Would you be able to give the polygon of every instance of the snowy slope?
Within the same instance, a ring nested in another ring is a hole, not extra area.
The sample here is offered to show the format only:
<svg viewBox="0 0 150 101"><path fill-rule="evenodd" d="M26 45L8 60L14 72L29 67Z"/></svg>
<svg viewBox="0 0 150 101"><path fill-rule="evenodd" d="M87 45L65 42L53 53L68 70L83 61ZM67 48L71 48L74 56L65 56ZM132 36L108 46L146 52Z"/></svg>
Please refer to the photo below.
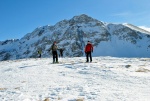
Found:
<svg viewBox="0 0 150 101"><path fill-rule="evenodd" d="M136 27L134 27L134 28L130 26L131 27L126 27L127 25L125 26L121 24L107 24L108 30L109 28L109 33L111 33L111 37L109 41L104 41L100 43L99 44L96 48L96 50L100 50L95 52L94 56L107 56L124 57L150 57L150 53L149 44L150 41L149 36L149 32L148 32L144 34L144 32L147 32L139 29Z"/></svg>
<svg viewBox="0 0 150 101"><path fill-rule="evenodd" d="M85 57L79 57L77 58L59 58L60 64L51 64L53 58L33 59L35 58L29 59L25 59L5 61L0 61L0 101L43 101L47 98L51 101L150 101L150 69L149 67L150 63L150 59L146 58L126 58L104 57L93 57L93 63L85 63Z"/></svg>
<svg viewBox="0 0 150 101"><path fill-rule="evenodd" d="M139 26L139 28L143 29L149 32L150 32L150 28L143 26Z"/></svg>
<svg viewBox="0 0 150 101"><path fill-rule="evenodd" d="M150 34L150 30L149 32L148 27L147 29L141 26L140 28L140 26L138 27L131 24L124 23L123 25L124 25L137 31L145 33Z"/></svg>
<svg viewBox="0 0 150 101"><path fill-rule="evenodd" d="M59 48L63 48L65 49L64 54L65 56L74 57L79 57L84 56L84 48L87 42L87 41L91 41L94 46L94 51L93 55L96 56L107 56L128 57L150 57L150 33L135 26L130 24L115 24L102 22L95 19L84 14L77 16L75 16L68 20L63 20L59 22L52 26L49 26L49 25L36 28L33 32L29 33L27 33L24 37L20 39L15 41L10 41L12 40L0 42L0 60L4 60L30 58L34 58L38 57L37 50L42 50L42 56L43 58L51 56L51 52L48 51L53 42L56 41L59 47Z"/></svg>

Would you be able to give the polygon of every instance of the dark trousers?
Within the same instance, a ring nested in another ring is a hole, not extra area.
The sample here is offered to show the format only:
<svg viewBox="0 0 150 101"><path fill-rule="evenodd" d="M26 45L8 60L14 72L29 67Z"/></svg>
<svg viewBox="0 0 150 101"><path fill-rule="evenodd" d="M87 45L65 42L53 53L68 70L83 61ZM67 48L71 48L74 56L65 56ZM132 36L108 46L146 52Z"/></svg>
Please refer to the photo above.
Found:
<svg viewBox="0 0 150 101"><path fill-rule="evenodd" d="M89 56L90 58L90 62L92 62L92 57L91 52L86 52L86 60L87 58L86 62L89 62Z"/></svg>
<svg viewBox="0 0 150 101"><path fill-rule="evenodd" d="M53 62L58 62L58 56L57 51L52 51L53 57Z"/></svg>
<svg viewBox="0 0 150 101"><path fill-rule="evenodd" d="M41 58L41 54L40 53L38 57Z"/></svg>
<svg viewBox="0 0 150 101"><path fill-rule="evenodd" d="M61 51L60 53L60 57L63 57L63 53Z"/></svg>

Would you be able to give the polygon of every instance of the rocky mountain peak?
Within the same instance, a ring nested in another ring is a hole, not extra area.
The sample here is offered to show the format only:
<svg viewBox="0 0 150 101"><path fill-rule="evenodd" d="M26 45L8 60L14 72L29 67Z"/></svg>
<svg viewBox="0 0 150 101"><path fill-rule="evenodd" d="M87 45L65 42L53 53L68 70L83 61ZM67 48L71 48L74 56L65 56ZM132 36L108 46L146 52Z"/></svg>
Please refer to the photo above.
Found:
<svg viewBox="0 0 150 101"><path fill-rule="evenodd" d="M84 48L87 42L87 41L91 41L94 47L93 57L94 56L117 56L122 57L120 56L127 57L150 57L150 35L146 32L141 30L137 27L132 25L132 26L121 24L105 23L97 20L84 14L77 16L75 16L71 19L67 20L63 20L59 22L52 26L46 25L48 26L42 26L37 28L32 32L27 34L22 38L19 40L15 41L7 40L3 42L0 42L0 60L16 59L27 58L34 58L38 57L37 49L41 49L42 51L42 57L47 57L51 56L51 52L48 51L50 47L54 41L57 41L59 48L63 48L65 49L64 54L64 56L84 56Z"/></svg>
<svg viewBox="0 0 150 101"><path fill-rule="evenodd" d="M87 16L89 15L83 14L82 15L76 16L74 16L71 20L70 18L69 22L73 23L77 22L75 23L87 23L93 21L95 21L95 19L92 19L94 18Z"/></svg>

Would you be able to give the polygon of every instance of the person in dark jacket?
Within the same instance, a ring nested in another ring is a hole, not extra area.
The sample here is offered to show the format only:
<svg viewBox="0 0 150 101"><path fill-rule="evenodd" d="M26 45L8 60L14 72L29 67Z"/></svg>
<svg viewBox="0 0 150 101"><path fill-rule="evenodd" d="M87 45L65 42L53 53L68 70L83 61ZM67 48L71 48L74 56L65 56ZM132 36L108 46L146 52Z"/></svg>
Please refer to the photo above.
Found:
<svg viewBox="0 0 150 101"><path fill-rule="evenodd" d="M93 46L90 42L89 40L87 44L85 47L86 60L86 62L89 62L89 56L90 58L90 62L92 62L92 57L91 52L93 52Z"/></svg>
<svg viewBox="0 0 150 101"><path fill-rule="evenodd" d="M60 48L59 51L60 55L59 53L59 57L63 57L63 53L64 49Z"/></svg>
<svg viewBox="0 0 150 101"><path fill-rule="evenodd" d="M58 56L57 52L58 46L57 48L56 42L54 42L50 49L51 50L52 50L53 59L53 63L58 63Z"/></svg>

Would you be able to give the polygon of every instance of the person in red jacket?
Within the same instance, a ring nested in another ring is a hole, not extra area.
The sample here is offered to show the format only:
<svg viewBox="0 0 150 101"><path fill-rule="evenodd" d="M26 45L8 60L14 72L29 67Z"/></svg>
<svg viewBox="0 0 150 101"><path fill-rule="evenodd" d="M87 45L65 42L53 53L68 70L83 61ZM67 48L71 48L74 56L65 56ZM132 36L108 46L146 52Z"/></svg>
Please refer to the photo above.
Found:
<svg viewBox="0 0 150 101"><path fill-rule="evenodd" d="M93 46L90 42L89 40L87 44L85 47L86 60L86 62L89 62L89 55L90 57L90 62L92 62L92 57L91 52L93 52Z"/></svg>

